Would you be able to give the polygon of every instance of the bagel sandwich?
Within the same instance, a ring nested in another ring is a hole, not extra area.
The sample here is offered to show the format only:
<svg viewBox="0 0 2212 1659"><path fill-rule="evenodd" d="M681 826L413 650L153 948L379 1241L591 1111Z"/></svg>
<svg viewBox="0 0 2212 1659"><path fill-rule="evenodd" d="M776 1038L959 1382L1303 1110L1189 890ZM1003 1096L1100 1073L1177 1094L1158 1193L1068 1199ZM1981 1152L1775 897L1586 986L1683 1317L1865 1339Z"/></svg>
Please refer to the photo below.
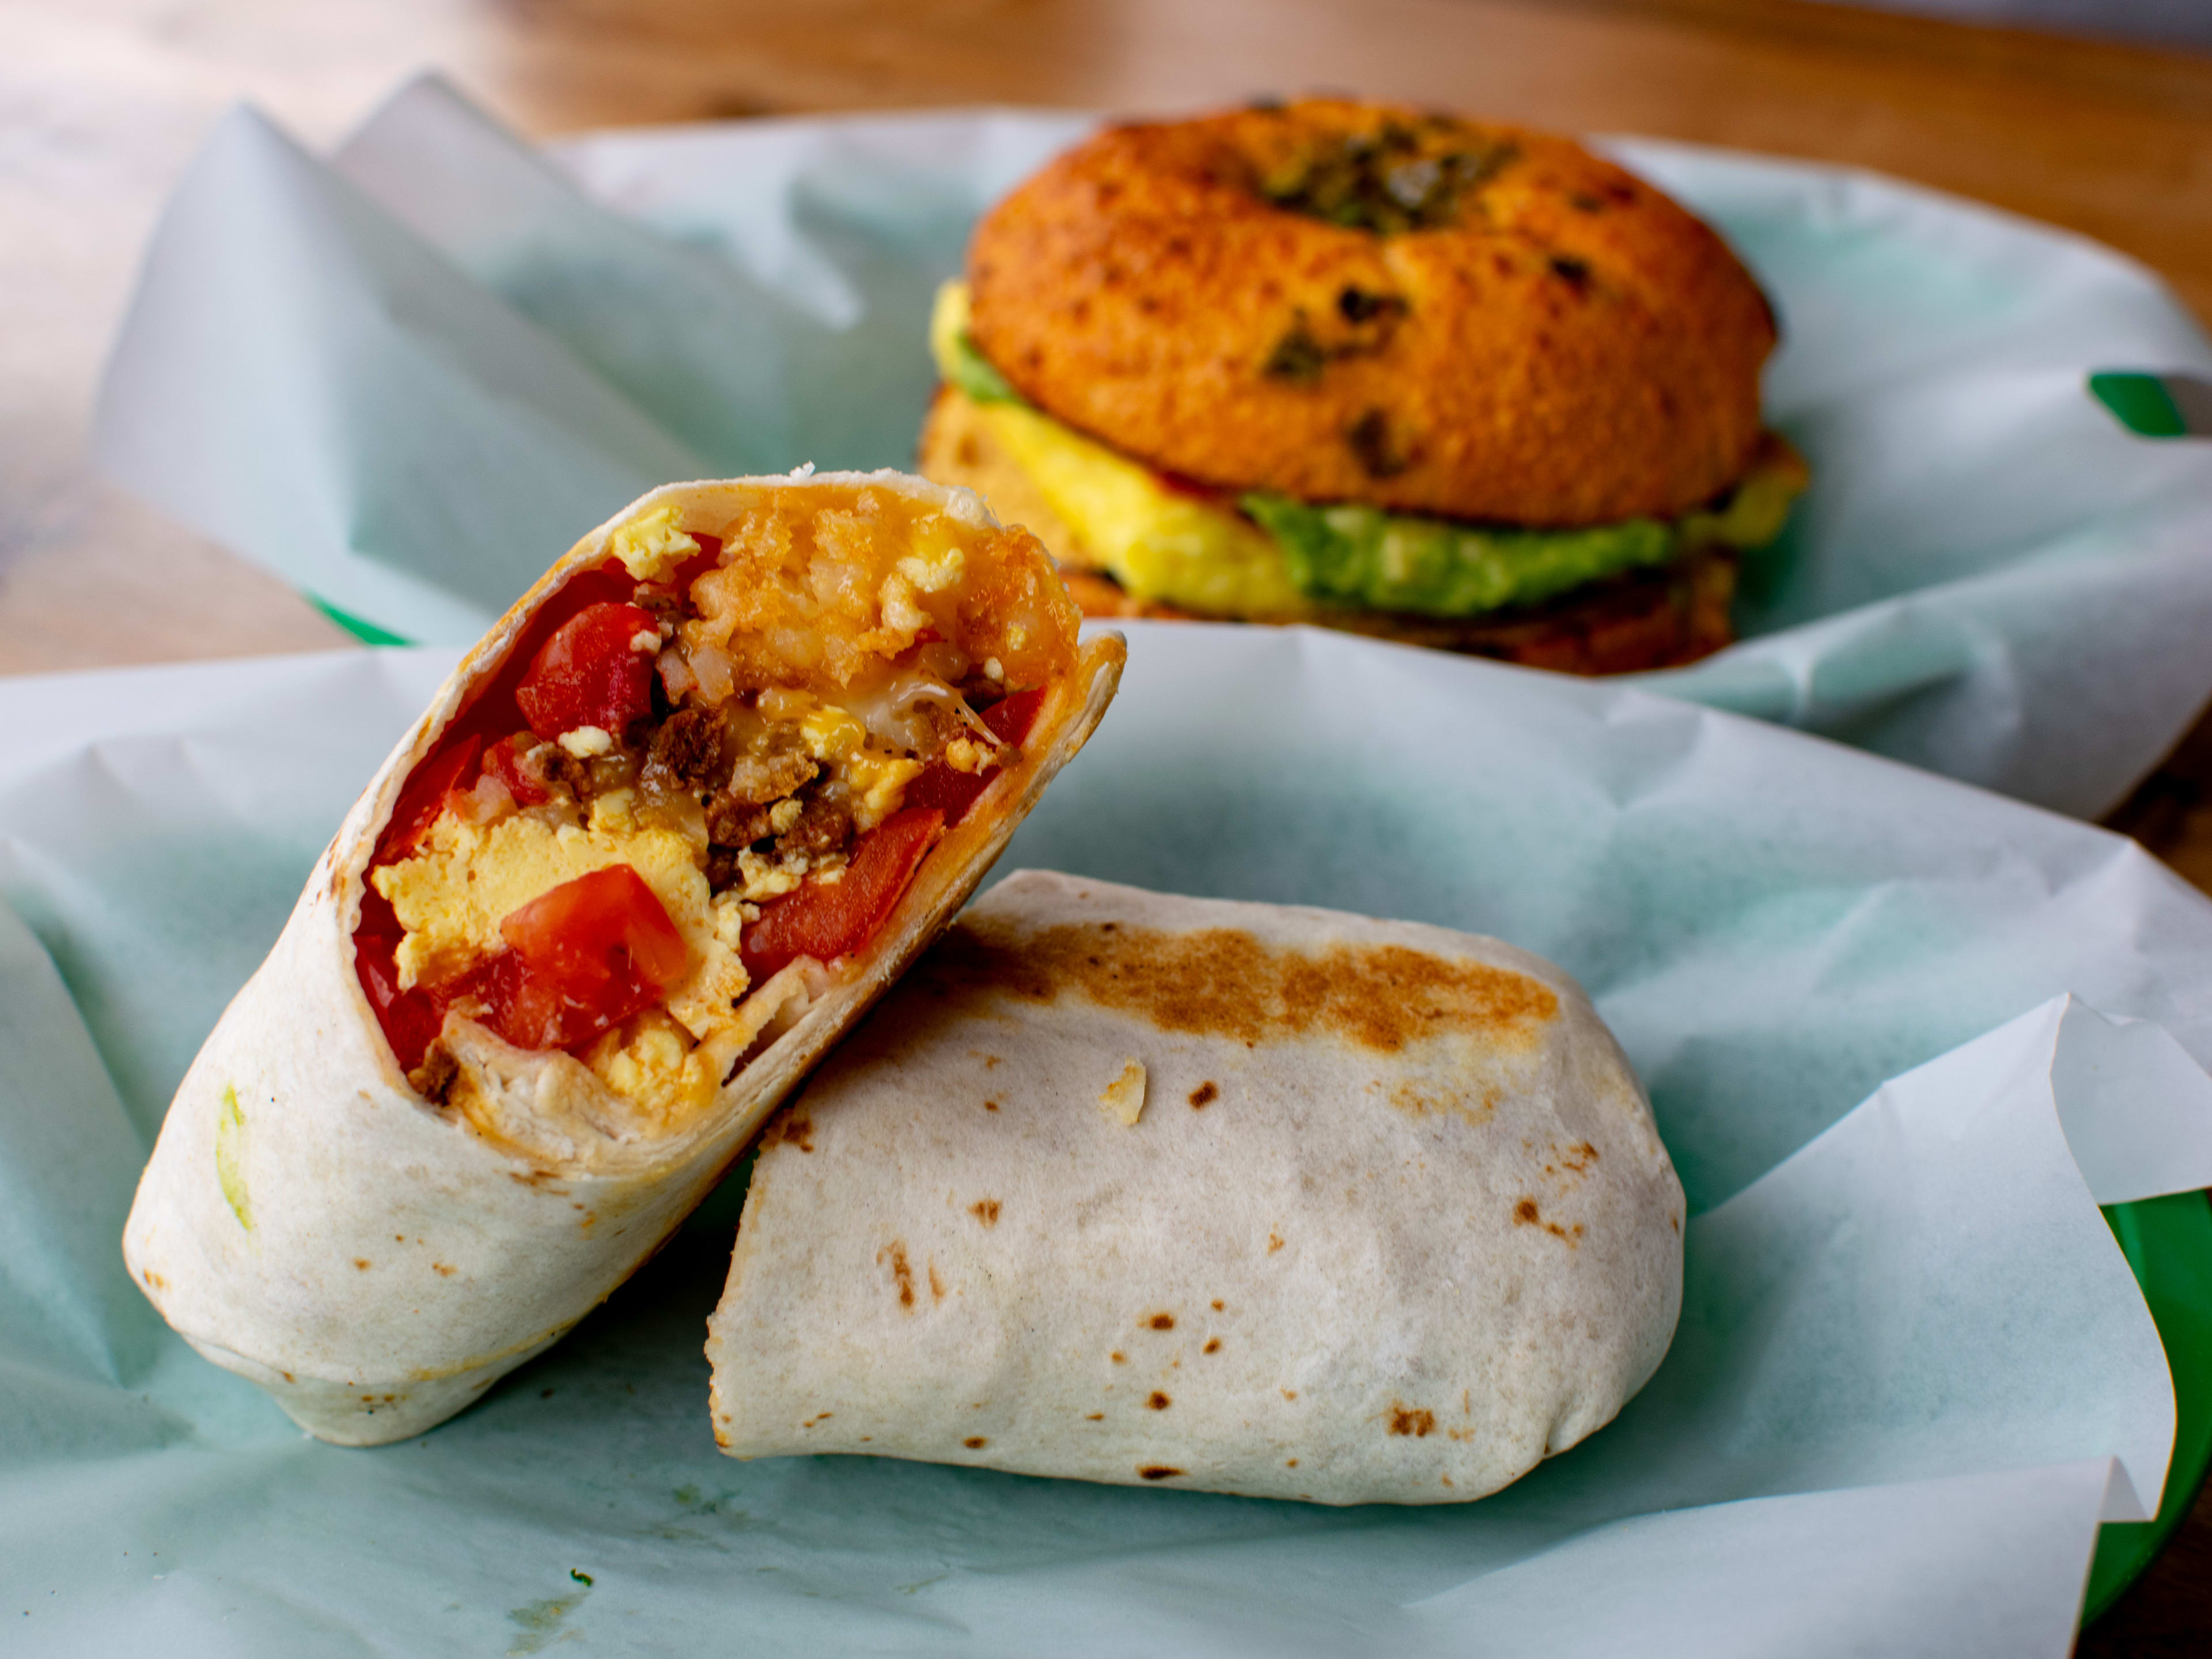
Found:
<svg viewBox="0 0 2212 1659"><path fill-rule="evenodd" d="M1572 672L1626 672L1692 661L1729 643L1738 557L1776 538L1808 477L1802 459L1760 420L1759 373L1778 340L1771 309L1750 275L1715 231L1647 184L1568 140L1516 128L1347 100L1305 100L1188 120L1110 126L1034 173L983 217L970 242L964 277L939 290L930 332L940 385L919 444L923 474L973 488L1050 548L1086 613L1313 623Z"/></svg>

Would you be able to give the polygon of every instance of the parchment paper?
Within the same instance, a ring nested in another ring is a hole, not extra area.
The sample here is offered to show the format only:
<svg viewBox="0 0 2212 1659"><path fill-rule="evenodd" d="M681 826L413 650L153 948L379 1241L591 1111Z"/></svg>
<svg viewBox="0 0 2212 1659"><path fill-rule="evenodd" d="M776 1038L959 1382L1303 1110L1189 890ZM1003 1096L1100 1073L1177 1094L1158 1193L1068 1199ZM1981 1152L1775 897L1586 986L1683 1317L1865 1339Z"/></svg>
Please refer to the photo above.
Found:
<svg viewBox="0 0 2212 1659"><path fill-rule="evenodd" d="M307 155L251 111L228 118L179 186L154 244L102 393L96 447L115 477L370 629L408 640L467 644L574 536L644 489L674 477L908 463L933 379L923 331L933 286L957 268L971 222L996 196L1091 125L1089 116L1003 112L746 123L603 135L535 152L433 80L404 89L327 161ZM1650 682L1673 694L1814 731L2072 813L2100 815L2156 763L2212 689L2212 442L2134 436L2088 393L2087 376L2105 369L2212 375L2212 344L2172 294L2140 266L2078 237L1867 173L1624 138L1605 147L1721 228L1776 301L1785 337L1766 380L1769 416L1811 459L1815 482L1783 543L1747 571L1738 647Z"/></svg>
<svg viewBox="0 0 2212 1659"><path fill-rule="evenodd" d="M709 1438L702 1330L726 1270L734 1206L719 1198L608 1308L471 1411L416 1442L360 1453L307 1442L260 1395L170 1337L123 1275L115 1235L166 1096L224 1000L268 945L320 842L451 659L445 652L385 652L0 682L0 1610L10 1652L216 1654L758 1653L2061 1655L2069 1646L2097 1524L2156 1508L2173 1434L2172 1395L2154 1326L2096 1205L2212 1181L2212 906L2124 840L1851 750L1668 699L1310 632L1139 624L1116 709L1021 833L1005 866L1042 865L1202 894L1329 904L1495 933L1553 957L1588 985L1648 1084L1692 1201L1685 1316L1670 1358L1619 1421L1497 1498L1456 1510L1342 1510L1076 1485L860 1458L730 1462Z"/></svg>

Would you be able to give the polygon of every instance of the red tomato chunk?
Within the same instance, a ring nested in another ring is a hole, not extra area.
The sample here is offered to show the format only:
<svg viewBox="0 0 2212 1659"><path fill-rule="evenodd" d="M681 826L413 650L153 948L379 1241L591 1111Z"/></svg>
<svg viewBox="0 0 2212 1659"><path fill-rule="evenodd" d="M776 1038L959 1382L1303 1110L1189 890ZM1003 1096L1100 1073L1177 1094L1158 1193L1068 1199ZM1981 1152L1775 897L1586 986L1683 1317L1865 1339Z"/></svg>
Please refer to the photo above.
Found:
<svg viewBox="0 0 2212 1659"><path fill-rule="evenodd" d="M553 889L506 916L500 927L509 949L463 976L489 1006L483 1023L515 1047L529 1049L575 1048L658 1002L686 970L688 948L657 897L631 866L616 864Z"/></svg>
<svg viewBox="0 0 2212 1659"><path fill-rule="evenodd" d="M464 793L472 779L479 740L471 737L447 749L418 768L404 789L393 811L377 862L390 862L412 855L453 793Z"/></svg>
<svg viewBox="0 0 2212 1659"><path fill-rule="evenodd" d="M811 875L795 890L763 906L760 919L745 930L740 944L743 963L757 985L802 955L826 963L859 950L875 935L908 885L920 863L943 831L945 814L938 810L908 807L884 822L859 842L839 879L830 884Z"/></svg>
<svg viewBox="0 0 2212 1659"><path fill-rule="evenodd" d="M548 742L585 726L596 726L619 740L631 723L651 714L654 650L640 649L635 642L641 635L658 640L658 624L651 613L634 605L604 602L592 605L562 624L538 652L514 695L523 716L537 737Z"/></svg>
<svg viewBox="0 0 2212 1659"><path fill-rule="evenodd" d="M504 785L520 807L542 804L551 797L543 777L522 764L522 755L529 745L520 733L502 738L484 752L483 771Z"/></svg>
<svg viewBox="0 0 2212 1659"><path fill-rule="evenodd" d="M909 785L903 799L907 806L930 808L940 811L950 823L959 823L990 781L995 768L966 774L951 768L941 757L930 763ZM1028 734L1045 696L1042 688L1012 694L981 714L984 724L1001 743L1019 746Z"/></svg>

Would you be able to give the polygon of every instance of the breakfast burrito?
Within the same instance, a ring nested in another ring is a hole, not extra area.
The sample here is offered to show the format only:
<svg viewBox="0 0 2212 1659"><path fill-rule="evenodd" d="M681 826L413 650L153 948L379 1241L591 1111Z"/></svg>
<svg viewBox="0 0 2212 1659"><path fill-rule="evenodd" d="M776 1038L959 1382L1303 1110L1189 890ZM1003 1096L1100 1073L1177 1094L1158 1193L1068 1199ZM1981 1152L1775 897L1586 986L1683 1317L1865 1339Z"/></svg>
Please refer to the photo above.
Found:
<svg viewBox="0 0 2212 1659"><path fill-rule="evenodd" d="M1325 911L1174 897L1046 872L1018 872L976 902L763 1135L723 1297L708 1329L716 1438L733 1455L866 1453L1103 1481L1346 1504L1459 1502L1493 1492L1607 1423L1660 1364L1681 1302L1683 1194L1636 1076L1580 988L1560 969L1496 939Z"/></svg>
<svg viewBox="0 0 2212 1659"><path fill-rule="evenodd" d="M466 656L347 816L265 963L232 1002L180 1085L129 1217L124 1246L131 1273L168 1322L207 1357L256 1381L312 1433L343 1443L384 1443L435 1425L562 1334L637 1267L729 1169L765 1117L966 900L1053 775L1082 746L1114 693L1124 653L1118 638L1079 645L1077 611L1035 540L998 526L972 494L896 474L802 474L663 487L582 539Z"/></svg>

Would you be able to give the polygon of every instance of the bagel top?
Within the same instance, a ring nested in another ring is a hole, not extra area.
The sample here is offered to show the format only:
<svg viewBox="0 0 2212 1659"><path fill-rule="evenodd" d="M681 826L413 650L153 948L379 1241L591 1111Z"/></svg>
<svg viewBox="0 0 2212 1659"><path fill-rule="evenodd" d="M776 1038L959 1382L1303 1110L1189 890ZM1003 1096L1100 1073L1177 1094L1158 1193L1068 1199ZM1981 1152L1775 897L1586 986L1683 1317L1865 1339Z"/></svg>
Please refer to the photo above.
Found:
<svg viewBox="0 0 2212 1659"><path fill-rule="evenodd" d="M979 224L969 252L972 341L1022 395L1060 421L1162 471L1207 486L1516 525L1569 526L1678 514L1712 498L1744 473L1760 440L1759 369L1777 340L1771 313L1753 278L1714 231L1650 185L1559 137L1383 105L1313 99L1178 122L1114 125L1060 156L1006 197Z"/></svg>

